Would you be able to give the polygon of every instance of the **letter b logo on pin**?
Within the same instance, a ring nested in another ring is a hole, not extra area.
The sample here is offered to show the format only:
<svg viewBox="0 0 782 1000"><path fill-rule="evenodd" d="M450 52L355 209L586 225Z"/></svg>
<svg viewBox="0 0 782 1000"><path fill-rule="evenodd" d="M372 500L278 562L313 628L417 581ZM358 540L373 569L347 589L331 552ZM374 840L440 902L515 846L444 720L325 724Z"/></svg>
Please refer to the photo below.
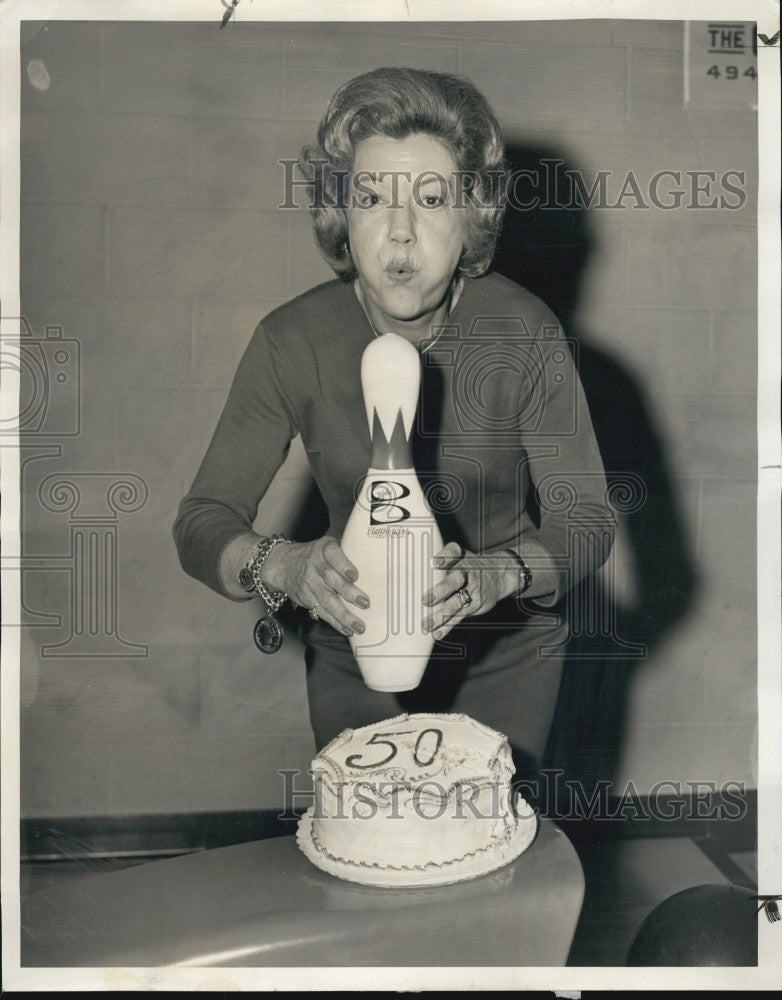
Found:
<svg viewBox="0 0 782 1000"><path fill-rule="evenodd" d="M411 516L409 510L395 502L405 498L410 495L410 489L402 483L387 481L372 481L370 493L370 525L381 525L398 523L407 519Z"/></svg>

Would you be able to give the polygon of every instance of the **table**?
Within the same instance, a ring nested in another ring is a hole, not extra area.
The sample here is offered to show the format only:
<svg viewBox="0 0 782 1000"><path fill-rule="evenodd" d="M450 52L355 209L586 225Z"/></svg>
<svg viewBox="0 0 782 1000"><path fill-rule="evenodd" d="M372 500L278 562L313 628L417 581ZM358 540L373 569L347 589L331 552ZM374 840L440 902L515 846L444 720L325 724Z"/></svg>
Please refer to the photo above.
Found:
<svg viewBox="0 0 782 1000"><path fill-rule="evenodd" d="M367 967L564 966L583 902L584 876L576 852L563 832L548 819L542 819L535 841L525 853L501 869L471 881L433 888L379 889L349 883L316 869L300 852L293 837L286 836L195 853L86 877L69 884L36 892L21 900L21 967L149 967L172 966L257 967Z"/></svg>

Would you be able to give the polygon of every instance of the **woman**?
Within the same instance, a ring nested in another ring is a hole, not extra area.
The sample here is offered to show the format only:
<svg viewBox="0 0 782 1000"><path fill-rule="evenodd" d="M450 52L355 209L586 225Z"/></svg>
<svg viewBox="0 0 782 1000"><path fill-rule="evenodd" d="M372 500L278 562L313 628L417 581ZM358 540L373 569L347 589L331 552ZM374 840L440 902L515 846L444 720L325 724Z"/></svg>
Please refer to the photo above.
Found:
<svg viewBox="0 0 782 1000"><path fill-rule="evenodd" d="M566 592L606 559L613 532L601 462L572 358L557 321L541 301L489 269L504 210L503 147L499 125L483 96L468 82L448 75L404 69L381 69L352 79L335 94L320 124L317 148L304 149L300 163L312 184L315 237L338 278L293 300L261 321L239 366L223 415L174 528L182 567L220 593L237 600L260 594L272 611L286 598L311 611L305 636L310 715L318 749L343 729L385 719L403 711L462 711L508 735L521 773L529 774L540 761L553 713L567 632ZM437 561L448 572L424 597L428 627L437 641L423 683L414 691L397 695L372 691L363 684L346 636L361 631L369 597L338 543L371 454L359 374L361 354L374 337L390 332L403 336L421 351L424 378L414 452L417 472L427 488L446 544ZM251 529L260 501L296 434L300 433L331 520L326 536L306 543L258 536Z"/></svg>

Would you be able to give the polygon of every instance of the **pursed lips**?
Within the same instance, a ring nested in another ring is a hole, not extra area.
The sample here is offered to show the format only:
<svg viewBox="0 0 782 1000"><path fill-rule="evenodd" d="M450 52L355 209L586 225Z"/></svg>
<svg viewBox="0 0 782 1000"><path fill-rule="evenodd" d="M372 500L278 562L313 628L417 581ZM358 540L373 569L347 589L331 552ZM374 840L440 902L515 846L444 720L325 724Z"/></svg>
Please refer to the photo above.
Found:
<svg viewBox="0 0 782 1000"><path fill-rule="evenodd" d="M417 270L407 259L389 262L383 269L391 279L401 281L408 280L416 274Z"/></svg>

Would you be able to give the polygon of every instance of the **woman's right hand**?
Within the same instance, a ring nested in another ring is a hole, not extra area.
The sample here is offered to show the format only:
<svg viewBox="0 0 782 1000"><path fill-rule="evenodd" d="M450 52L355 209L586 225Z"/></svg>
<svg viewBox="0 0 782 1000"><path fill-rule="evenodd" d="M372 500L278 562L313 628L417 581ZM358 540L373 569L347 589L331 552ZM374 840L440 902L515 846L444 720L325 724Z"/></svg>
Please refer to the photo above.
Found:
<svg viewBox="0 0 782 1000"><path fill-rule="evenodd" d="M261 580L271 591L284 591L295 604L310 610L314 609L318 617L346 636L365 632L364 622L350 609L350 604L366 610L370 605L369 596L354 584L358 576L357 570L344 554L336 538L328 535L311 542L274 545L262 567Z"/></svg>

